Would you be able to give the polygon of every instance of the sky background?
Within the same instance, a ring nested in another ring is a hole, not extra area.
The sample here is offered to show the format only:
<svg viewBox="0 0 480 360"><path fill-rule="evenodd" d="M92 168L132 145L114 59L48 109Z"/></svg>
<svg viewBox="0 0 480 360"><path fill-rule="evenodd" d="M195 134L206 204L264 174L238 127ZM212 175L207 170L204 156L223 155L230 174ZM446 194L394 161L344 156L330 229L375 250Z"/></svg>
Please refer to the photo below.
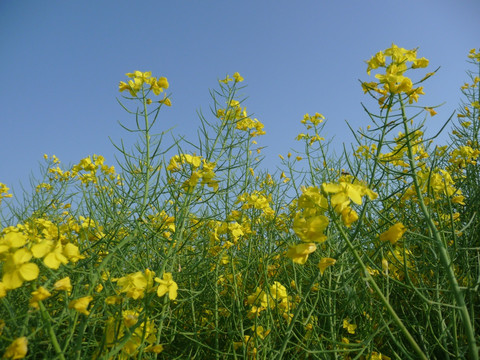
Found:
<svg viewBox="0 0 480 360"><path fill-rule="evenodd" d="M194 138L199 121L196 112L200 109L207 113L211 103L209 89L218 88L218 80L237 71L245 78L248 111L265 124L266 135L257 139L264 147L265 165L274 171L279 161L278 154L286 155L290 148L300 146L293 138L303 130L300 122L304 114L320 112L328 119L323 136L328 139L335 137L334 147L340 150L342 142L353 141L345 121L356 129L369 123L360 103L367 100L357 80L374 80L367 76L365 60L394 43L408 49L419 47L418 56L430 59L429 72L441 66L440 71L425 84L425 95L419 100L421 106L431 106L446 102L426 124L431 133L438 129L458 106L461 99L459 88L466 80L468 50L480 47L480 0L405 0L293 1L289 0L155 1L66 1L0 0L0 72L2 83L0 90L0 181L17 191L20 182L28 186L30 173L37 174L44 154L55 155L67 166L89 155L102 154L108 164L115 165L115 149L109 140L132 139L116 122L133 120L117 103L119 81L125 80L125 73L140 70L168 78L173 106L161 112L158 132L176 125L175 133Z"/></svg>

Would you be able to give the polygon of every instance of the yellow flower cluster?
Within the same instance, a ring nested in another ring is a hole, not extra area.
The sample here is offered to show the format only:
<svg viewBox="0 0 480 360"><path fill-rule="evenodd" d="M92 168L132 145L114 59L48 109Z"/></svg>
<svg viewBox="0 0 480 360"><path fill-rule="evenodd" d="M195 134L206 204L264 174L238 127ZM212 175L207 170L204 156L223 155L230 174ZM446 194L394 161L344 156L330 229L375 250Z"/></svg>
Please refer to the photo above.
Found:
<svg viewBox="0 0 480 360"><path fill-rule="evenodd" d="M187 189L194 188L201 179L201 186L206 185L210 187L215 191L218 189L218 181L214 179L216 175L213 170L217 164L213 162L209 162L200 156L186 154L174 155L170 160L167 170L172 173L181 171L183 168L185 171L185 165L190 165L191 173L188 180L183 183L183 187Z"/></svg>
<svg viewBox="0 0 480 360"><path fill-rule="evenodd" d="M417 58L417 50L407 50L394 44L389 48L375 54L371 59L367 61L367 74L370 75L371 70L385 68L385 73L375 75L379 82L366 82L362 83L362 87L365 93L367 92L374 91L382 96L378 100L380 105L383 105L385 101L390 95L401 94L407 94L410 105L413 101L417 102L419 95L424 94L423 87L414 88L412 80L404 75L408 69L408 63L411 63L411 69L424 68L428 66L429 61L424 58Z"/></svg>
<svg viewBox="0 0 480 360"><path fill-rule="evenodd" d="M225 79L219 80L220 84L221 83L227 84L229 82L234 81L235 83L239 82L243 82L244 80L244 78L237 72L236 71L233 75L233 80L228 74Z"/></svg>
<svg viewBox="0 0 480 360"><path fill-rule="evenodd" d="M253 137L260 136L265 134L264 127L263 123L262 123L255 118L255 119L250 118L245 107L242 108L240 102L236 100L232 100L228 103L228 107L224 109L217 109L216 116L223 121L230 121L235 122L236 129L243 131L249 132L250 136Z"/></svg>
<svg viewBox="0 0 480 360"><path fill-rule="evenodd" d="M61 264L74 263L83 258L79 251L78 246L67 240L66 238L58 236L59 227L49 221L44 220L36 223L43 228L33 239L29 235L34 229L27 225L20 225L16 227L10 227L3 230L0 239L0 260L4 261L2 282L0 282L0 289L9 290L21 287L24 281L31 281L37 278L39 274L39 269L36 263L31 262L32 258L42 259L45 266L51 269L58 269Z"/></svg>
<svg viewBox="0 0 480 360"><path fill-rule="evenodd" d="M115 167L104 164L105 160L103 156L94 154L93 157L89 156L80 160L78 164L74 165L70 170L64 171L59 166L60 161L53 155L56 167L49 168L48 173L51 174L50 181L57 180L62 181L66 181L77 178L81 181L81 183L87 186L91 183L96 184L98 183L98 176L97 171L100 170L104 178L111 180L117 180L117 183L120 183L120 176L115 173ZM52 185L43 183L37 186L37 191L44 189L49 190ZM44 155L45 159L48 159L48 155Z"/></svg>
<svg viewBox="0 0 480 360"><path fill-rule="evenodd" d="M268 218L272 218L275 214L274 210L270 206L271 201L271 197L265 195L258 191L255 191L250 194L246 193L241 195L237 198L236 204L243 203L242 208L244 210L250 209L254 209L261 210L264 216Z"/></svg>
<svg viewBox="0 0 480 360"><path fill-rule="evenodd" d="M1 183L0 184L0 203L1 205L2 198L11 198L12 196L12 194L9 194L8 191L10 190L5 184Z"/></svg>
<svg viewBox="0 0 480 360"><path fill-rule="evenodd" d="M448 171L443 169L430 169L425 167L424 169L420 170L416 173L420 189L425 195L424 201L428 203L432 201L438 201L445 197L449 197L451 202L463 205L464 196L462 194L461 190L455 186L455 182ZM402 201L405 201L409 199L416 199L417 194L414 185L411 185L405 192L402 197Z"/></svg>
<svg viewBox="0 0 480 360"><path fill-rule="evenodd" d="M153 92L157 96L170 86L169 85L167 78L163 77L155 78L150 71L146 72L135 71L132 73L127 73L126 76L132 79L126 83L120 80L119 87L119 91L122 92L128 90L133 97L137 97L137 93L143 90L144 85L148 85L148 90ZM168 102L164 102L169 98L164 98L163 102L167 105L171 105L170 100Z"/></svg>
<svg viewBox="0 0 480 360"><path fill-rule="evenodd" d="M479 63L480 63L480 49L478 49L472 48L469 52L468 57L473 60Z"/></svg>
<svg viewBox="0 0 480 360"><path fill-rule="evenodd" d="M143 273L139 271L114 280L120 288L120 293L125 293L127 297L134 299L134 300L143 298L146 292L155 291L154 281L160 284L157 288L157 294L160 298L168 292L170 300L175 300L177 297L177 291L178 287L172 277L171 273L163 273L163 279L156 277L154 272L148 269L146 269Z"/></svg>
<svg viewBox="0 0 480 360"><path fill-rule="evenodd" d="M311 145L315 142L320 142L325 140L325 138L320 136L318 132L317 126L323 122L325 118L323 115L317 112L315 115L311 116L307 113L304 116L301 122L306 128L308 130L315 128L315 134L306 133L302 133L298 134L295 140L300 141L305 138L307 145Z"/></svg>
<svg viewBox="0 0 480 360"><path fill-rule="evenodd" d="M215 256L219 254L222 249L227 249L237 244L238 240L247 233L251 232L249 224L240 224L236 221L213 221L213 220L209 222L209 226L212 230L209 235L210 239L210 244L209 253Z"/></svg>
<svg viewBox="0 0 480 360"><path fill-rule="evenodd" d="M480 150L476 149L472 149L472 147L468 146L461 146L458 148L453 150L450 154L449 162L453 165L453 169L461 169L465 168L468 164L475 165L477 164L477 159L480 154Z"/></svg>
<svg viewBox="0 0 480 360"><path fill-rule="evenodd" d="M257 287L255 292L247 297L247 302L251 307L248 315L253 318L258 316L267 309L278 309L280 313L285 320L289 321L293 315L289 312L293 309L294 305L287 293L286 287L279 282L275 281L266 291L258 287Z"/></svg>

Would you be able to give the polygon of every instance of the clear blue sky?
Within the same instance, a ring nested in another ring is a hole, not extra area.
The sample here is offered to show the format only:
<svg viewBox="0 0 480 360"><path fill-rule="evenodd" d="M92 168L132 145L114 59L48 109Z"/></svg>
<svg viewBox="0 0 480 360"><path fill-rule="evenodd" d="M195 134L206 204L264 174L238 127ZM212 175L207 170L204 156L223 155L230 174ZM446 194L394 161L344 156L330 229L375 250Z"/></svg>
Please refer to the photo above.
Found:
<svg viewBox="0 0 480 360"><path fill-rule="evenodd" d="M480 0L404 0L294 1L290 0L146 1L66 1L0 0L0 69L2 84L0 88L0 181L17 190L19 181L28 184L29 173L37 172L44 153L57 155L64 164L73 164L89 154L103 154L109 164L114 164L115 151L108 138L117 140L128 135L116 124L118 120L128 120L128 116L117 104L118 82L125 79L125 73L137 70L153 72L154 76L165 76L169 80L173 106L163 111L161 129L177 126L176 133L192 136L199 122L195 111L201 108L207 112L210 104L209 89L217 86L217 80L237 71L245 78L248 110L264 123L267 134L259 139L259 145L267 146L264 155L273 172L280 153L285 154L297 144L293 139L302 129L299 122L305 113L320 112L328 118L325 138L335 137L337 145L351 140L345 120L357 128L366 124L367 120L359 102L366 100L357 79L367 80L365 60L394 43L405 48L419 47L418 55L430 59L430 71L441 65L440 72L427 83L421 104L425 106L447 102L429 122L430 131L437 129L458 106L460 95L459 87L466 81L467 53L472 48L480 46Z"/></svg>

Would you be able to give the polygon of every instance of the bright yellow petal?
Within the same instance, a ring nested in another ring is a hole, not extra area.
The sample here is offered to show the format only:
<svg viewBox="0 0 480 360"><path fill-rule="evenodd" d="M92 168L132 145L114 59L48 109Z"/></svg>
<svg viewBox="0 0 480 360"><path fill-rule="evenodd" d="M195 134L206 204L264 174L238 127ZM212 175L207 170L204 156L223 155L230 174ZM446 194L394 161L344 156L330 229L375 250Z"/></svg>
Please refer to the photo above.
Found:
<svg viewBox="0 0 480 360"><path fill-rule="evenodd" d="M33 280L37 278L39 274L39 269L37 265L33 263L25 263L18 270L20 274L25 281L29 281Z"/></svg>
<svg viewBox="0 0 480 360"><path fill-rule="evenodd" d="M169 296L170 300L174 300L178 297L177 296L178 285L174 282L170 285L169 290Z"/></svg>

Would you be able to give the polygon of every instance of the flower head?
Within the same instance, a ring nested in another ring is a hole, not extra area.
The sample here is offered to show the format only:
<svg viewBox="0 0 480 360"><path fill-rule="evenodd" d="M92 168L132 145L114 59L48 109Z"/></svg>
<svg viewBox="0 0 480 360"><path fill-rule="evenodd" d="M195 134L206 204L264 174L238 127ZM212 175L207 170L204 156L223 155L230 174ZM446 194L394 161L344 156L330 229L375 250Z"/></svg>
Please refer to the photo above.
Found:
<svg viewBox="0 0 480 360"><path fill-rule="evenodd" d="M173 281L172 274L170 273L164 273L163 275L163 279L156 277L154 281L160 283L159 287L158 285L157 294L160 298L168 292L170 300L175 300L177 297L177 293L178 287L177 282Z"/></svg>
<svg viewBox="0 0 480 360"><path fill-rule="evenodd" d="M292 259L294 263L301 264L305 264L308 258L309 254L314 253L312 252L316 251L316 247L315 243L303 243L293 246L290 247L286 254L286 256Z"/></svg>
<svg viewBox="0 0 480 360"><path fill-rule="evenodd" d="M336 259L330 258L322 258L319 263L318 266L321 274L322 276L327 267L329 267L335 264L336 263Z"/></svg>
<svg viewBox="0 0 480 360"><path fill-rule="evenodd" d="M87 309L90 303L93 299L93 297L91 296L86 296L69 302L68 308L76 310L76 311L85 315L89 315L90 313Z"/></svg>
<svg viewBox="0 0 480 360"><path fill-rule="evenodd" d="M38 306L39 301L45 300L46 299L51 296L51 294L48 290L43 287L39 287L39 288L31 293L32 297L29 302L31 306L37 309L39 308L39 304Z"/></svg>
<svg viewBox="0 0 480 360"><path fill-rule="evenodd" d="M18 359L22 359L26 356L28 349L28 339L25 337L22 337L15 339L7 348L2 358Z"/></svg>
<svg viewBox="0 0 480 360"><path fill-rule="evenodd" d="M406 231L407 230L405 226L401 223L396 223L395 225L391 226L388 230L381 234L380 235L380 240L383 241L389 241L393 245L401 238Z"/></svg>

